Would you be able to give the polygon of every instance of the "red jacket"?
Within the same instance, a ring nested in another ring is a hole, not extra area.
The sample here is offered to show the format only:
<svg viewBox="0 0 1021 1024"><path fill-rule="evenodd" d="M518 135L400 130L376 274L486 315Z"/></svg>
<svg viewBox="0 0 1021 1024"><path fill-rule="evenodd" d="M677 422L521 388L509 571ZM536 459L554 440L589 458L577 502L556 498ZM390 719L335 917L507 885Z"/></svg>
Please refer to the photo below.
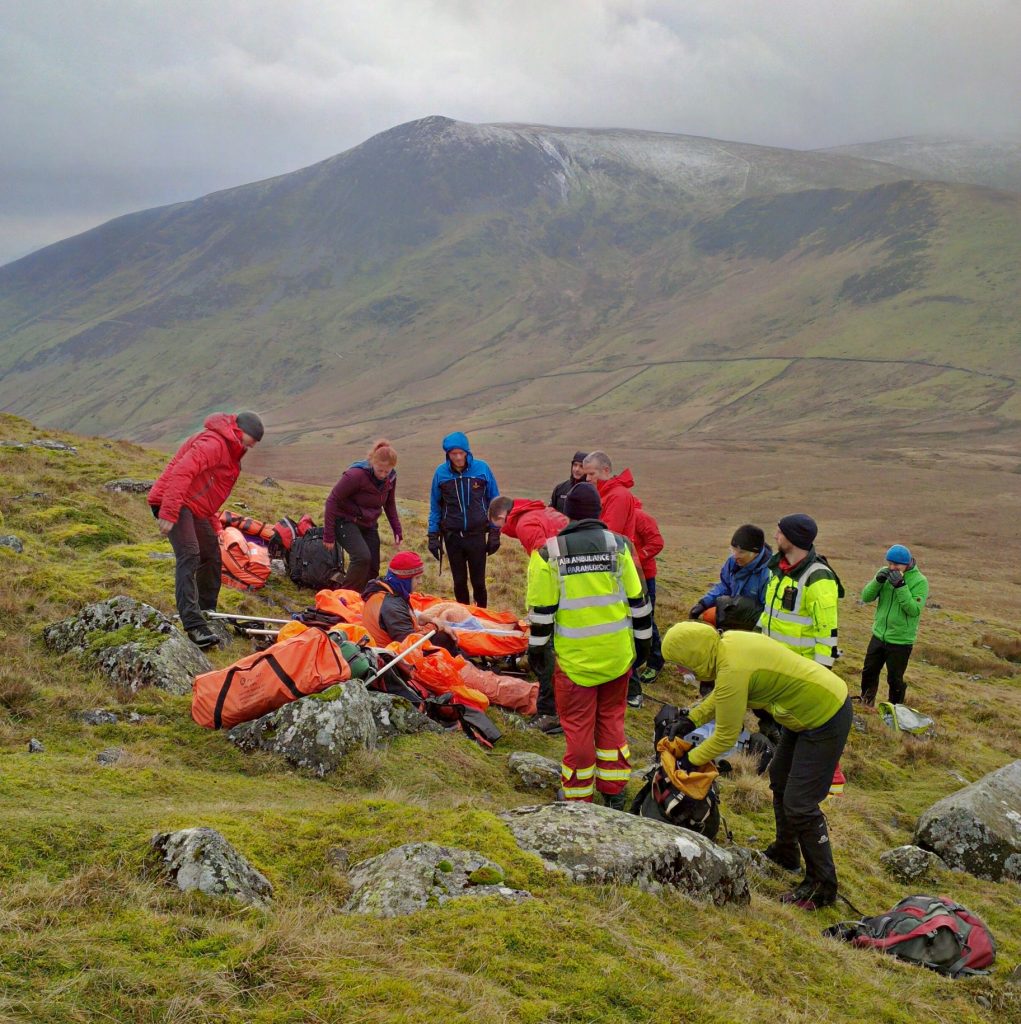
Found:
<svg viewBox="0 0 1021 1024"><path fill-rule="evenodd" d="M636 521L637 535L635 543L643 574L646 580L655 578L657 573L656 555L661 552L664 546L664 541L656 521L639 503L636 513Z"/></svg>
<svg viewBox="0 0 1021 1024"><path fill-rule="evenodd" d="M515 500L501 530L502 534L518 540L529 555L546 543L549 538L559 533L569 522L568 517L540 501L522 499Z"/></svg>
<svg viewBox="0 0 1021 1024"><path fill-rule="evenodd" d="M148 494L149 505L158 508L160 518L176 524L182 507L188 507L196 517L207 519L218 533L223 529L217 514L230 493L240 474L240 462L246 450L234 414L216 413L209 416L204 424L205 429L184 442L170 461Z"/></svg>
<svg viewBox="0 0 1021 1024"><path fill-rule="evenodd" d="M639 506L638 500L631 491L635 481L629 468L619 474L606 480L595 481L600 496L602 507L600 519L612 531L628 538L638 548L636 520L636 511Z"/></svg>

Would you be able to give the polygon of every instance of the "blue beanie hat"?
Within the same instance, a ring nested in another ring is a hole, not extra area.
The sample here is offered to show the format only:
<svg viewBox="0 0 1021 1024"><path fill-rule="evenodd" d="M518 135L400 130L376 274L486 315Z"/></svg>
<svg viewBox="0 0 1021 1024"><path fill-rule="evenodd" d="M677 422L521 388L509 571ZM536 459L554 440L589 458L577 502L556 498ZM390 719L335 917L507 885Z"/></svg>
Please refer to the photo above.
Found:
<svg viewBox="0 0 1021 1024"><path fill-rule="evenodd" d="M912 556L910 551L906 546L899 544L895 544L889 548L885 556L886 560L895 563L909 565L912 561Z"/></svg>

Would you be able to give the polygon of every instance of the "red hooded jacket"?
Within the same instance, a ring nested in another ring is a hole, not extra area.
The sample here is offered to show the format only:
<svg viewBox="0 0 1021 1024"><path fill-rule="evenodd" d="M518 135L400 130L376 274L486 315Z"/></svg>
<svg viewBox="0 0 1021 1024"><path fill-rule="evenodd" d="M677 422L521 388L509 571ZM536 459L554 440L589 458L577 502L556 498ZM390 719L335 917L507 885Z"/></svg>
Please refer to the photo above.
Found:
<svg viewBox="0 0 1021 1024"><path fill-rule="evenodd" d="M630 492L635 482L630 469L625 469L621 473L606 480L595 481L602 505L600 519L612 531L628 538L638 548L636 520L636 511L639 506L638 499Z"/></svg>
<svg viewBox="0 0 1021 1024"><path fill-rule="evenodd" d="M661 552L664 546L664 541L656 521L639 503L636 513L636 524L637 534L635 545L645 580L655 579L657 572L657 565L655 556Z"/></svg>
<svg viewBox="0 0 1021 1024"><path fill-rule="evenodd" d="M538 500L519 499L514 501L501 530L502 534L518 540L528 555L545 544L549 538L559 533L569 522L568 517Z"/></svg>
<svg viewBox="0 0 1021 1024"><path fill-rule="evenodd" d="M218 533L223 529L217 514L230 493L240 474L240 462L246 450L241 439L242 433L233 414L216 413L209 416L204 423L205 429L184 442L170 461L148 494L148 503L159 510L159 517L173 523L177 522L182 507L188 507L196 517L207 519Z"/></svg>

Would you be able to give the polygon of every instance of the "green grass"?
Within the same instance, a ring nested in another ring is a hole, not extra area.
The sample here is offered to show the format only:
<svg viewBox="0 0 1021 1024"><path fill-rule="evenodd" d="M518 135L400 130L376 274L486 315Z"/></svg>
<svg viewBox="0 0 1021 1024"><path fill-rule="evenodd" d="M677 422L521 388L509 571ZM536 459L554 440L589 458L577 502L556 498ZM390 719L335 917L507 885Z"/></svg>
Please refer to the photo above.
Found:
<svg viewBox="0 0 1021 1024"><path fill-rule="evenodd" d="M172 562L147 557L169 547L157 535L143 497L106 494L101 484L117 476L154 477L163 459L131 445L76 438L81 454L0 451L0 506L4 529L26 540L23 556L0 548L0 636L5 652L0 683L0 1019L46 1022L281 1022L656 1022L680 1020L782 1024L1007 1020L1021 1011L1002 979L1021 956L1017 920L1019 887L949 873L925 887L956 898L986 918L1001 947L995 975L958 983L822 939L820 930L850 912L834 909L811 917L777 904L783 878L754 878L751 906L722 909L624 887L574 885L517 848L497 812L535 799L514 789L505 760L517 748L559 758L563 741L521 729L494 711L506 737L488 754L456 734L406 736L385 749L353 753L336 774L319 781L266 754L242 755L224 736L194 726L187 699L149 690L123 700L78 656L51 656L41 644L40 629L92 600L122 591L172 613ZM969 648L981 667L920 657L911 663L911 695L923 708L938 709L939 733L931 742L891 734L870 717L868 734L854 733L844 758L848 793L828 810L841 882L854 903L866 911L884 910L908 892L878 869L879 854L910 839L916 815L958 785L950 770L974 779L1021 753L1021 682L1012 663L971 645L991 627L973 622L970 607L949 608L928 635L932 648ZM475 849L501 866L507 885L532 891L534 900L510 907L492 899L451 904L384 922L340 913L349 888L327 853L344 847L352 863L414 840ZM145 871L148 841L155 832L200 825L218 829L271 880L276 893L270 910L258 911L168 888ZM724 812L738 842L763 847L771 835L771 812L758 780L724 781ZM310 487L261 488L244 475L233 497L261 516L318 510L326 491ZM659 621L675 621L703 582L702 562L681 554L663 563ZM854 681L867 638L869 609L842 608L843 676ZM493 591L501 604L519 607L525 559L513 548L493 560ZM62 530L84 521L115 525L120 536L103 545L76 546ZM627 717L636 765L648 758L654 705ZM79 723L76 712L93 706L122 712L120 724L95 728ZM670 670L650 690L682 704L694 696ZM299 608L311 598L274 578L263 596ZM267 615L263 600L224 589L222 606ZM5 439L39 436L26 422L4 415L0 431ZM410 537L424 536L423 508L401 499ZM94 756L111 745L127 750L120 763L102 768ZM213 658L224 666L247 651L239 640ZM448 592L430 564L423 589ZM30 736L45 743L44 754L27 754ZM29 491L46 491L47 499L15 499ZM132 709L145 717L139 725L125 720Z"/></svg>

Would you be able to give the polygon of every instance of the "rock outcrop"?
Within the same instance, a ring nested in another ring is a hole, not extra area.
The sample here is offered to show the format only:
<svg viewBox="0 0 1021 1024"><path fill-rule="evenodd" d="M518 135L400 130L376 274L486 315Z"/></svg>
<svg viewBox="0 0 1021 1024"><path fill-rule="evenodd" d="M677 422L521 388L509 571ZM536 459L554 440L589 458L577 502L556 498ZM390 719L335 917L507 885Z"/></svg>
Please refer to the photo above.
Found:
<svg viewBox="0 0 1021 1024"><path fill-rule="evenodd" d="M15 535L11 534L0 535L0 545L18 554L23 553L24 547L22 540Z"/></svg>
<svg viewBox="0 0 1021 1024"><path fill-rule="evenodd" d="M439 906L458 898L494 895L509 900L518 901L530 898L529 892L509 888L504 884L504 871L500 866L475 852L427 843L414 843L395 848L351 867L348 878L354 892L344 909L349 912L385 917L401 916L432 906Z"/></svg>
<svg viewBox="0 0 1021 1024"><path fill-rule="evenodd" d="M916 830L915 840L918 845L939 855L950 868L965 871L984 879L1021 881L1021 759L1009 764L939 801L922 814Z"/></svg>
<svg viewBox="0 0 1021 1024"><path fill-rule="evenodd" d="M885 870L899 881L908 882L931 878L937 870L947 870L947 865L939 856L932 852L913 845L904 845L883 853L880 857L880 861Z"/></svg>
<svg viewBox="0 0 1021 1024"><path fill-rule="evenodd" d="M599 884L620 883L631 884L655 893L669 886L693 897L721 905L729 903L747 904L750 899L744 860L697 834L671 825L585 803L556 803L547 805L516 808L502 813L501 818L508 824L520 848L538 854L549 869L564 873L576 882Z"/></svg>
<svg viewBox="0 0 1021 1024"><path fill-rule="evenodd" d="M140 480L124 478L110 481L103 485L105 490L112 493L124 493L147 494L155 484L155 480Z"/></svg>
<svg viewBox="0 0 1021 1024"><path fill-rule="evenodd" d="M508 768L515 777L515 783L519 788L532 792L554 793L561 785L561 767L557 762L537 754L523 751L514 751L508 757L507 762Z"/></svg>
<svg viewBox="0 0 1021 1024"><path fill-rule="evenodd" d="M194 676L212 670L212 665L203 653L172 625L170 620L154 607L122 595L87 606L74 616L46 627L43 631L44 642L52 649L61 653L73 651L90 656L113 685L131 692L150 686L178 695L190 694Z"/></svg>
<svg viewBox="0 0 1021 1024"><path fill-rule="evenodd" d="M183 891L197 890L212 896L226 896L248 905L265 906L272 898L272 885L221 834L210 828L201 827L156 835L152 838L149 868Z"/></svg>
<svg viewBox="0 0 1021 1024"><path fill-rule="evenodd" d="M376 723L378 735L383 739L390 739L400 735L408 735L423 732L444 732L443 727L412 706L410 702L402 698L372 691L367 691L371 704L371 713Z"/></svg>

